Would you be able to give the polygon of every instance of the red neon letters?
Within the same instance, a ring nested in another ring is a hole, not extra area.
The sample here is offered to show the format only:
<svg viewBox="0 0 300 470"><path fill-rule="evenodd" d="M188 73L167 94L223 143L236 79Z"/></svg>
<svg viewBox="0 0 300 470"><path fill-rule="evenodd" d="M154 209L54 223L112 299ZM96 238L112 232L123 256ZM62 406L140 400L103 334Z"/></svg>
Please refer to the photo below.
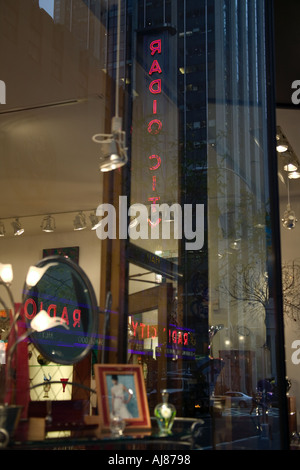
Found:
<svg viewBox="0 0 300 470"><path fill-rule="evenodd" d="M154 338L158 337L157 326L151 325L136 321L131 320L131 324L133 331L133 337L140 339ZM175 344L187 346L188 344L188 333L180 330L168 328L168 344Z"/></svg>
<svg viewBox="0 0 300 470"><path fill-rule="evenodd" d="M150 121L148 125L148 132L151 134L157 134L161 131L162 127L162 125L161 121L157 119L154 119Z"/></svg>
<svg viewBox="0 0 300 470"><path fill-rule="evenodd" d="M156 164L154 166L150 167L149 166L149 170L156 170L160 167L161 163L161 158L157 155L151 155L150 154L149 159L156 159Z"/></svg>
<svg viewBox="0 0 300 470"><path fill-rule="evenodd" d="M154 118L148 123L147 130L150 135L157 135L161 132L162 128L162 123L160 119ZM161 82L161 78L154 78L150 83L149 90L152 95L157 95L161 94L162 90ZM156 39L150 43L149 49L152 57L157 54L161 54L162 50L162 46L161 39ZM149 70L149 76L152 76L152 74L162 74L162 70L158 60L155 58L152 62L151 66ZM154 154L149 156L149 160L156 160L156 163L149 167L149 170L154 172L160 168L162 161L160 156ZM152 103L152 109L153 115L156 115L158 111L158 100L155 98ZM157 187L157 179L156 175L152 175L152 192L156 191ZM149 225L154 226L161 222L161 218L157 218L154 222L151 216L151 221L149 218ZM159 197L149 197L148 201L155 205ZM151 209L152 210L151 215L154 215L153 205Z"/></svg>
<svg viewBox="0 0 300 470"><path fill-rule="evenodd" d="M161 53L161 39L158 39L151 42L150 47L151 55L154 55L156 53Z"/></svg>
<svg viewBox="0 0 300 470"><path fill-rule="evenodd" d="M81 313L81 309L72 309L72 312L68 311L66 306L64 306L61 313L61 319L66 321L67 325L71 324L72 328L78 327L80 328ZM24 310L25 318L29 320L33 319L36 314L43 309L43 303L40 304L39 309L34 299L30 298L26 300L24 306ZM57 313L57 304L51 304L48 306L47 313L52 317L56 317Z"/></svg>
<svg viewBox="0 0 300 470"><path fill-rule="evenodd" d="M149 89L152 94L156 94L161 93L161 79L156 79L152 81L149 86Z"/></svg>
<svg viewBox="0 0 300 470"><path fill-rule="evenodd" d="M151 67L149 71L149 75L153 75L151 74L155 72L162 73L162 71L159 64L157 60L155 59L152 63Z"/></svg>

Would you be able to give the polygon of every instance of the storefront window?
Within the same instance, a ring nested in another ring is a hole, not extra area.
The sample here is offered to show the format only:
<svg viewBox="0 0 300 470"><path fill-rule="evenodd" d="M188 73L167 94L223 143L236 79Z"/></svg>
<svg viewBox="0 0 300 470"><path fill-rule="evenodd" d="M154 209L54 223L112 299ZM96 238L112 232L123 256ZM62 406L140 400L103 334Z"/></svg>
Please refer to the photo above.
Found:
<svg viewBox="0 0 300 470"><path fill-rule="evenodd" d="M263 437L269 449L279 445L280 401L276 329L278 314L274 300L274 239L268 165L270 126L268 121L267 54L266 12L261 2L185 2L172 2L171 15L167 23L159 23L166 1L159 8L140 2L134 42L136 54L132 67L132 135L131 180L132 227L129 280L129 337L128 360L143 364L150 406L157 404L165 387L180 416L205 416L207 428L206 445L226 449L224 442L238 441L231 448L242 448L250 437L253 447L260 447ZM174 211L172 220L165 211L171 207ZM172 229L165 238L163 229ZM270 438L271 426L275 434Z"/></svg>
<svg viewBox="0 0 300 470"><path fill-rule="evenodd" d="M29 375L31 382L31 401L87 399L92 413L96 413L97 405L91 391L94 387L93 366L96 362L141 364L151 417L166 388L179 418L203 419L201 447L205 449L279 449L285 438L285 381L280 293L278 237L278 221L274 201L277 197L277 172L272 156L275 151L275 131L270 38L270 11L263 1L211 0L118 1L114 0L18 0L11 2L0 0L0 115L1 185L5 200L0 211L1 256L0 261L14 264L17 275L12 288L17 303L21 302L27 268L51 253L69 257L84 270L93 287L99 308L99 328L91 352L75 365L52 364L30 344ZM100 170L100 136L111 137L113 124L121 121L124 165L103 174ZM10 228L20 221L25 229L23 236L17 237ZM96 216L106 229L91 226ZM66 382L84 384L79 391ZM107 207L115 217L112 226ZM44 391L51 379L57 383Z"/></svg>

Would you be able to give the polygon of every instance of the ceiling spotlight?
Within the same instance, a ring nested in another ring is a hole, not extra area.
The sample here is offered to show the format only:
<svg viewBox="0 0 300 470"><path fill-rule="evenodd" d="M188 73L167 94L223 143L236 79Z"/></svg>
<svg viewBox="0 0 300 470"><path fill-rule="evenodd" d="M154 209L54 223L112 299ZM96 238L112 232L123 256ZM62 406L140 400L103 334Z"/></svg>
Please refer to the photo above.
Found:
<svg viewBox="0 0 300 470"><path fill-rule="evenodd" d="M289 147L288 141L287 140L282 131L280 127L278 125L277 129L276 138L276 148L277 152L282 153L287 151Z"/></svg>
<svg viewBox="0 0 300 470"><path fill-rule="evenodd" d="M122 121L121 118L115 116L112 120L112 134L97 134L93 136L92 140L96 143L100 144L100 160L99 167L101 172L107 172L119 168L123 166L127 163L128 159L127 154L127 149L125 146L125 132L121 130Z"/></svg>
<svg viewBox="0 0 300 470"><path fill-rule="evenodd" d="M85 215L80 211L75 217L73 224L74 224L74 230L78 231L80 230L84 230L86 227L86 222Z"/></svg>
<svg viewBox="0 0 300 470"><path fill-rule="evenodd" d="M120 76L120 55L121 33L121 0L118 0L117 21L117 36L116 59L115 90L115 115L112 119L111 130L111 134L107 135L103 134L97 134L93 136L92 140L101 145L100 163L99 166L101 172L107 172L121 167L126 164L128 160L127 155L127 149L125 145L126 136L124 131L122 131L122 120L119 116L119 98ZM97 140L99 136L100 140Z"/></svg>
<svg viewBox="0 0 300 470"><path fill-rule="evenodd" d="M0 222L0 237L4 237L6 232L5 229L4 223L2 222Z"/></svg>
<svg viewBox="0 0 300 470"><path fill-rule="evenodd" d="M14 231L14 235L17 236L18 236L24 233L24 229L21 225L18 218L16 218L15 221L12 222L12 226Z"/></svg>
<svg viewBox="0 0 300 470"><path fill-rule="evenodd" d="M287 151L288 149L288 144L280 140L279 136L276 136L277 141L276 146L276 148L277 152L282 153Z"/></svg>
<svg viewBox="0 0 300 470"><path fill-rule="evenodd" d="M293 171L289 173L288 176L289 179L299 179L300 177L300 172L298 171Z"/></svg>
<svg viewBox="0 0 300 470"><path fill-rule="evenodd" d="M91 213L89 217L90 217L91 225L92 225L91 230L96 230L99 226L101 222L97 217L95 213Z"/></svg>
<svg viewBox="0 0 300 470"><path fill-rule="evenodd" d="M283 169L288 172L296 171L298 167L299 163L297 158L295 154L289 151L283 152L285 153L280 154L280 161L281 159L283 165Z"/></svg>
<svg viewBox="0 0 300 470"><path fill-rule="evenodd" d="M44 232L49 232L47 233L54 232L55 228L55 221L53 217L49 215L44 217L42 222L41 227Z"/></svg>
<svg viewBox="0 0 300 470"><path fill-rule="evenodd" d="M293 149L288 140L281 130L280 126L277 126L276 133L276 149L279 155L280 155L279 164L284 170L288 172L292 172L296 171L299 165L298 159Z"/></svg>
<svg viewBox="0 0 300 470"><path fill-rule="evenodd" d="M276 148L279 153L281 153L287 151L288 147L287 145L279 144L277 144Z"/></svg>
<svg viewBox="0 0 300 470"><path fill-rule="evenodd" d="M285 171L289 172L293 172L297 170L298 166L297 167L296 162L290 161L286 163L283 168L284 168Z"/></svg>

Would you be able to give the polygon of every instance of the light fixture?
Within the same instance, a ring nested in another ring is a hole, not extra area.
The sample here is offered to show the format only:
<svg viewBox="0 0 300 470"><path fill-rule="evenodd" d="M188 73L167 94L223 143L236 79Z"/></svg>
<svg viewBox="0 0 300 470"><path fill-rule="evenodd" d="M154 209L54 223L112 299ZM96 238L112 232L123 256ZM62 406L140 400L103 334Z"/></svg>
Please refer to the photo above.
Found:
<svg viewBox="0 0 300 470"><path fill-rule="evenodd" d="M119 168L123 166L127 163L128 159L127 154L127 149L125 146L125 132L120 129L122 124L121 119L116 116L112 118L112 134L97 134L93 136L92 140L100 145L100 157L99 168L101 172L107 172Z"/></svg>
<svg viewBox="0 0 300 470"><path fill-rule="evenodd" d="M287 145L282 144L278 143L276 147L276 150L280 153L287 151L288 147Z"/></svg>
<svg viewBox="0 0 300 470"><path fill-rule="evenodd" d="M86 227L86 222L85 215L80 211L75 217L74 222L73 220L74 230L77 231L84 230Z"/></svg>
<svg viewBox="0 0 300 470"><path fill-rule="evenodd" d="M47 270L51 267L57 265L57 263L49 263L44 267L30 266L30 267L27 274L26 280L26 284L28 287L32 287L36 285L42 277Z"/></svg>
<svg viewBox="0 0 300 470"><path fill-rule="evenodd" d="M10 264L4 264L0 263L0 279L4 284L8 285L12 282L13 278L13 274L12 265Z"/></svg>
<svg viewBox="0 0 300 470"><path fill-rule="evenodd" d="M277 125L276 134L276 149L278 153L280 160L280 166L282 165L283 169L288 172L292 172L296 171L299 165L298 159L294 151L287 138L282 131L281 127Z"/></svg>
<svg viewBox="0 0 300 470"><path fill-rule="evenodd" d="M34 332L42 332L57 327L64 327L70 329L66 320L62 318L52 317L44 310L39 311L30 322L29 328L27 328L23 334L19 335L19 330L17 324L21 314L21 304L16 311L16 306L10 284L13 278L12 266L9 264L0 264L0 283L7 293L11 304L10 309L0 296L0 302L8 313L9 311L11 319L7 337L8 339L5 356L5 379L1 385L3 396L6 400L4 404L0 406L1 410L1 421L0 432L1 436L0 443L0 448L5 448L9 442L10 434L15 426L22 407L16 403L17 375L17 361L14 356L17 351L17 346Z"/></svg>
<svg viewBox="0 0 300 470"><path fill-rule="evenodd" d="M280 126L277 126L276 131L276 148L277 152L282 153L287 151L289 147L289 144L287 139L285 135L284 135Z"/></svg>
<svg viewBox="0 0 300 470"><path fill-rule="evenodd" d="M65 319L56 317L52 317L44 310L42 310L31 320L30 325L31 330L35 331L40 332L50 329L57 326L63 326L67 329L70 329L69 328Z"/></svg>
<svg viewBox="0 0 300 470"><path fill-rule="evenodd" d="M89 217L90 217L91 225L91 230L96 230L99 226L101 222L96 215L95 212L93 213L91 213Z"/></svg>
<svg viewBox="0 0 300 470"><path fill-rule="evenodd" d="M288 202L287 207L285 211L282 219L282 223L283 227L289 230L295 228L297 221L297 219L293 210L291 210L290 201L289 184L289 180L288 178L287 182Z"/></svg>
<svg viewBox="0 0 300 470"><path fill-rule="evenodd" d="M49 232L47 233L54 232L55 228L55 222L54 218L50 215L46 216L45 216L42 221L41 227L44 232Z"/></svg>
<svg viewBox="0 0 300 470"><path fill-rule="evenodd" d="M0 284L5 288L10 300L12 320L10 324L9 336L13 331L16 338L12 338L12 342L8 341L7 354L6 369L8 373L6 375L6 390L12 390L10 383L15 381L15 371L11 368L12 358L18 344L28 337L31 333L35 331L39 332L47 330L57 326L62 326L69 329L68 325L65 319L56 317L52 317L43 309L34 316L30 323L30 327L22 335L18 336L17 322L20 317L20 307L16 311L16 306L11 289L9 284L12 282L13 277L13 273L11 264L0 264ZM35 285L38 281L40 277L36 276L34 281L31 276L32 281L30 285ZM26 282L30 277L30 271L31 275L35 267L31 267L27 275ZM52 263L45 268L41 268L43 272L56 263ZM8 310L6 305L0 297L0 303Z"/></svg>
<svg viewBox="0 0 300 470"><path fill-rule="evenodd" d="M0 237L4 237L6 232L5 229L4 223L2 222L0 222Z"/></svg>
<svg viewBox="0 0 300 470"><path fill-rule="evenodd" d="M284 170L288 172L292 172L297 170L298 167L293 163L289 162L291 163L286 163L288 164L284 165Z"/></svg>
<svg viewBox="0 0 300 470"><path fill-rule="evenodd" d="M282 153L287 151L289 147L288 141L287 140L280 127L280 126L277 127L276 138L276 148L277 152Z"/></svg>
<svg viewBox="0 0 300 470"><path fill-rule="evenodd" d="M30 326L22 335L18 336L14 342L7 348L6 356L6 370L8 371L6 375L6 391L11 391L12 395L12 403L14 404L15 397L16 383L16 370L13 364L13 358L17 348L17 346L33 333L36 332L42 332L51 329L55 327L62 326L69 330L69 327L65 319L56 317L52 317L44 310L40 310L30 322ZM15 324L19 316L14 313L14 317L13 320Z"/></svg>
<svg viewBox="0 0 300 470"><path fill-rule="evenodd" d="M18 236L24 233L24 229L21 225L18 218L16 218L15 221L12 222L12 226L14 231L14 235L17 236Z"/></svg>
<svg viewBox="0 0 300 470"><path fill-rule="evenodd" d="M127 152L127 148L125 147L126 135L124 131L122 131L122 119L118 116L119 108L119 90L120 58L120 32L121 2L118 0L118 9L117 32L117 47L115 89L115 115L112 119L111 128L111 134L95 134L92 138L93 142L100 144L100 160L99 167L101 172L107 172L124 166L128 162Z"/></svg>
<svg viewBox="0 0 300 470"><path fill-rule="evenodd" d="M300 172L298 171L293 171L289 173L288 176L289 179L299 179L300 177Z"/></svg>
<svg viewBox="0 0 300 470"><path fill-rule="evenodd" d="M283 158L283 169L288 172L292 172L297 170L298 168L298 162L296 158L292 153L287 151L283 154L281 154L281 158Z"/></svg>

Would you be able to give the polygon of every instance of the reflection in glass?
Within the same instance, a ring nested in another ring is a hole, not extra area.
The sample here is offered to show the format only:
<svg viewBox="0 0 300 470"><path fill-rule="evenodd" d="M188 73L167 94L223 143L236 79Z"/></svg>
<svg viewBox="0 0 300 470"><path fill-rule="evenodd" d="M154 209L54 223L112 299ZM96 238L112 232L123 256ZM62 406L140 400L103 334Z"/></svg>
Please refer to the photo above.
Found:
<svg viewBox="0 0 300 470"><path fill-rule="evenodd" d="M267 13L263 3L225 1L175 2L177 8L170 15L168 27L158 28L160 9L140 3L134 40L136 47L132 81L134 85L131 169L131 203L148 205L148 212L158 211L158 205L179 203L182 209L189 204L193 206L193 230L196 225L196 207L204 206L203 247L187 250L185 231L180 239L176 239L173 231L167 241L161 235L151 238L150 224L148 237L131 239L130 258L129 287L128 360L143 364L150 410L158 403L162 389L168 389L170 399L181 416L205 417L207 426L216 432L212 443L207 436L207 447L225 448L228 441L232 448L243 448L244 443L231 444L238 436L248 438L267 437L266 446L271 448L279 445L278 438L271 440L271 426L279 427L278 375L280 368L276 354L276 307L274 303L274 253L269 183L270 129L267 122L267 54L265 20ZM252 406L260 416L257 422L253 422L250 413ZM237 397L247 397L245 403L251 407L245 411ZM167 260L174 270L166 269Z"/></svg>
<svg viewBox="0 0 300 470"><path fill-rule="evenodd" d="M56 256L46 258L30 270L27 280L31 285L27 284L24 299L24 309L26 321L34 320L41 309L52 318L55 329L42 333L35 332L31 335L33 342L39 351L48 359L59 364L72 364L83 358L94 344L97 321L97 313L94 292L88 280L80 268L68 259L63 257ZM32 274L37 275L34 280Z"/></svg>

